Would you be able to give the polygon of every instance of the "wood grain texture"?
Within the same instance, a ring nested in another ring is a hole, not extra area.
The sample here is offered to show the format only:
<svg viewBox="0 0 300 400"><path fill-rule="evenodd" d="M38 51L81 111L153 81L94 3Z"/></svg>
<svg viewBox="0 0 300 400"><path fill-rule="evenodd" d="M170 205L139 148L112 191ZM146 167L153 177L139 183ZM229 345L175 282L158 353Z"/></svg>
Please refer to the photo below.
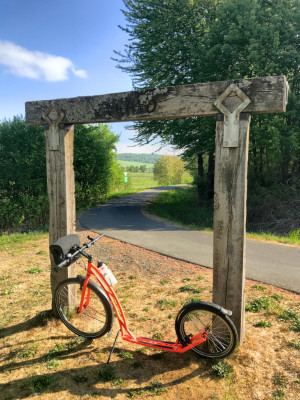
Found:
<svg viewBox="0 0 300 400"><path fill-rule="evenodd" d="M287 98L286 79L283 75L275 77L269 77L212 82L177 86L147 89L137 91L109 94L97 96L92 96L29 102L25 104L26 123L30 125L43 125L45 121L43 115L50 105L53 104L61 109L64 116L61 123L75 124L92 123L105 123L127 121L147 120L204 116L212 116L220 111L212 104L227 88L232 83L236 85L250 98L251 102L244 111L254 113L272 113L285 111ZM223 102L229 110L237 107L241 101L237 96L231 95Z"/></svg>
<svg viewBox="0 0 300 400"><path fill-rule="evenodd" d="M245 323L244 307L245 309L244 293L245 271L245 257L246 209L247 187L247 173L249 138L250 114L242 114L239 123L239 146L236 148L231 148L223 147L224 121L217 121L216 126L216 142L215 177L214 190L215 194L214 205L214 230L213 253L213 302L220 305L233 312L232 319L238 331L239 337L241 343L244 337Z"/></svg>
<svg viewBox="0 0 300 400"><path fill-rule="evenodd" d="M50 129L45 129L46 144L47 184L50 210L49 227L49 245L59 238L68 234L75 233L75 185L73 163L73 150L74 130L74 126L68 126L60 127L56 126L54 129L58 139L59 147L57 151L50 150ZM64 268L57 273L51 269L51 286L53 294L58 283L62 280L68 277L75 276L75 269L73 265L68 268ZM51 266L56 266L51 256Z"/></svg>

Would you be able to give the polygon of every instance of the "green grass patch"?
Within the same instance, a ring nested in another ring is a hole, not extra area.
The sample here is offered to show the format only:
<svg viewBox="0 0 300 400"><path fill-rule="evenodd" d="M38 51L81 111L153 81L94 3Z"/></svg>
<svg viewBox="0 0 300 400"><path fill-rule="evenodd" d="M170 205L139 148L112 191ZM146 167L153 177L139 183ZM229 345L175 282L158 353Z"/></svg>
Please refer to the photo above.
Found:
<svg viewBox="0 0 300 400"><path fill-rule="evenodd" d="M133 354L130 352L120 352L118 355L119 358L124 359L133 359Z"/></svg>
<svg viewBox="0 0 300 400"><path fill-rule="evenodd" d="M115 380L116 378L116 373L114 367L110 365L105 365L100 369L98 373L98 377L101 382L110 382Z"/></svg>
<svg viewBox="0 0 300 400"><path fill-rule="evenodd" d="M265 291L266 289L264 286L260 285L256 285L258 284L254 285L253 284L252 289L255 289L261 291Z"/></svg>
<svg viewBox="0 0 300 400"><path fill-rule="evenodd" d="M55 370L59 368L61 364L61 361L60 360L52 359L50 360L48 360L47 364L47 368L50 370Z"/></svg>
<svg viewBox="0 0 300 400"><path fill-rule="evenodd" d="M181 286L179 289L180 292L184 292L195 293L193 294L197 293L201 293L203 290L204 289L195 288L197 287L193 284L189 284L187 285Z"/></svg>
<svg viewBox="0 0 300 400"><path fill-rule="evenodd" d="M32 274L38 274L43 272L43 270L37 267L35 267L29 270L27 270L27 273Z"/></svg>
<svg viewBox="0 0 300 400"><path fill-rule="evenodd" d="M195 187L184 187L162 193L152 201L149 207L149 212L174 222L180 225L193 229L212 231L213 225L213 202L206 206L200 206L198 201L197 192ZM277 242L285 244L289 244L300 245L300 229L293 230L284 235L280 235L262 231L252 232L247 232L247 238Z"/></svg>
<svg viewBox="0 0 300 400"><path fill-rule="evenodd" d="M255 327L259 327L264 328L271 327L271 323L267 321L263 320L260 321L255 323L254 325Z"/></svg>
<svg viewBox="0 0 300 400"><path fill-rule="evenodd" d="M181 225L196 229L212 230L213 216L213 207L208 208L199 206L196 189L192 187L183 187L177 189L171 190L167 192L163 192L152 201L149 207L149 212L168 219Z"/></svg>
<svg viewBox="0 0 300 400"><path fill-rule="evenodd" d="M212 369L216 375L220 378L224 378L229 375L233 372L232 368L227 362L222 360L218 362L212 366Z"/></svg>
<svg viewBox="0 0 300 400"><path fill-rule="evenodd" d="M271 305L270 299L266 297L260 297L262 298L257 298L252 300L249 304L246 305L245 310L251 312L257 313L261 311L262 310L268 310L270 307L270 303Z"/></svg>
<svg viewBox="0 0 300 400"><path fill-rule="evenodd" d="M278 320L281 321L287 322L288 321L297 321L299 318L298 313L291 310L285 310L278 316Z"/></svg>
<svg viewBox="0 0 300 400"><path fill-rule="evenodd" d="M49 390L54 384L54 380L53 376L48 376L44 375L46 376L38 376L32 377L24 387L32 392L32 394L41 393L43 393Z"/></svg>
<svg viewBox="0 0 300 400"><path fill-rule="evenodd" d="M298 350L300 350L300 341L296 342L289 342L289 346L294 348Z"/></svg>
<svg viewBox="0 0 300 400"><path fill-rule="evenodd" d="M31 241L35 241L46 237L48 234L45 232L36 231L36 232L25 233L3 234L0 237L0 251L8 250L12 248L17 251L18 246Z"/></svg>
<svg viewBox="0 0 300 400"><path fill-rule="evenodd" d="M162 299L157 302L158 307L162 310L164 310L168 308L171 308L176 307L177 303L177 301L173 300Z"/></svg>
<svg viewBox="0 0 300 400"><path fill-rule="evenodd" d="M154 396L158 396L162 394L165 390L160 382L153 381L150 386L145 387L141 389L132 389L127 392L127 397L132 399L137 397L138 396L147 395L147 394L154 397Z"/></svg>
<svg viewBox="0 0 300 400"><path fill-rule="evenodd" d="M160 332L158 332L153 335L153 339L162 340L164 339L164 334Z"/></svg>
<svg viewBox="0 0 300 400"><path fill-rule="evenodd" d="M295 321L294 321L292 325L289 329L296 332L300 332L300 319L299 319Z"/></svg>
<svg viewBox="0 0 300 400"><path fill-rule="evenodd" d="M134 161L121 160L117 159L118 163L119 164L123 167L131 167L129 166L139 167L144 165L145 166L147 170L153 170L154 164L152 163L146 163Z"/></svg>

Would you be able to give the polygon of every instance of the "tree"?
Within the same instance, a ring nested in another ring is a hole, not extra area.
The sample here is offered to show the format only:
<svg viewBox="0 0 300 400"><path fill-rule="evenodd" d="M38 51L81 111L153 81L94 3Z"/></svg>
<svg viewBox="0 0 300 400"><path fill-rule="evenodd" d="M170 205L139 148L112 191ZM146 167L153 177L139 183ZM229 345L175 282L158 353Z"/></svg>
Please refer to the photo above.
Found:
<svg viewBox="0 0 300 400"><path fill-rule="evenodd" d="M14 117L12 121L3 121L0 125L0 213L0 231L7 231L11 229L19 229L22 225L24 229L34 229L45 224L47 219L48 211L46 169L45 139L44 137L43 128L32 127L25 124L24 120L20 117Z"/></svg>
<svg viewBox="0 0 300 400"><path fill-rule="evenodd" d="M114 134L106 124L100 124L96 126L80 125L75 125L74 142L74 163L76 190L76 202L78 207L85 207L88 203L97 201L108 193L113 182L119 182L123 173L117 162L115 152L115 145L118 140L118 136Z"/></svg>
<svg viewBox="0 0 300 400"><path fill-rule="evenodd" d="M0 126L0 231L17 230L30 230L39 228L48 223L48 208L45 139L43 128L28 126L22 118L16 117L11 121L3 121ZM119 137L112 133L107 125L89 126L79 125L75 127L74 144L74 161L77 208L86 207L90 202L98 201L101 196L105 196L109 190L123 182L123 174L116 159L115 145Z"/></svg>
<svg viewBox="0 0 300 400"><path fill-rule="evenodd" d="M184 163L179 157L166 155L161 157L154 163L154 179L158 181L160 185L180 184L182 176L184 172Z"/></svg>
<svg viewBox="0 0 300 400"><path fill-rule="evenodd" d="M258 182L274 181L267 176L275 169L279 169L274 163L276 153L280 155L279 168L281 172L275 180L285 182L297 172L299 177L299 138L297 134L299 123L299 115L296 111L299 103L299 0L219 0L154 0L150 2L146 0L124 0L125 9L124 14L128 24L123 29L129 34L129 41L123 52L117 52L118 67L132 76L135 88L171 85L270 75L286 74L289 78L293 101L288 104L288 114L276 116L253 116L251 131L256 132L250 136L250 177L260 171ZM132 126L138 133L135 140L140 143L148 143L154 140L160 140L164 143L170 143L184 150L184 157L196 156L198 160L198 169L200 173L200 183L204 178L204 166L207 165L207 180L212 193L212 186L215 121L211 118L192 118L184 120L145 121L136 123ZM268 163L269 168L260 168ZM267 139L263 139L267 129Z"/></svg>

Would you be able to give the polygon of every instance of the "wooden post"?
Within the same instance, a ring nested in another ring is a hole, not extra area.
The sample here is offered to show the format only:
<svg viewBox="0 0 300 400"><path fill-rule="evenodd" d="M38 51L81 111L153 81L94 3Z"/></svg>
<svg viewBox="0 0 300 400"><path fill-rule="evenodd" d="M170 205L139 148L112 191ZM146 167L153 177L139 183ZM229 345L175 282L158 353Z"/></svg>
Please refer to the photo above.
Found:
<svg viewBox="0 0 300 400"><path fill-rule="evenodd" d="M246 215L247 180L247 169L249 138L250 114L242 113L238 122L239 138L239 147L224 147L224 117L221 113L217 115L216 132L215 175L214 193L215 191L214 212L213 276L213 301L233 312L232 319L238 331L240 344L243 340L245 327L245 309L244 292L245 270L245 237Z"/></svg>
<svg viewBox="0 0 300 400"><path fill-rule="evenodd" d="M52 106L44 113L44 118L48 124L45 126L46 146L47 182L50 212L49 229L49 242L50 244L57 240L58 238L75 232L75 187L73 163L73 153L74 125L60 124L59 123L63 116L63 114L58 107ZM70 267L61 269L59 273L54 272L51 268L51 288L53 293L57 285L61 280L75 275L75 267L71 265ZM52 268L55 264L54 261L51 256L51 262Z"/></svg>

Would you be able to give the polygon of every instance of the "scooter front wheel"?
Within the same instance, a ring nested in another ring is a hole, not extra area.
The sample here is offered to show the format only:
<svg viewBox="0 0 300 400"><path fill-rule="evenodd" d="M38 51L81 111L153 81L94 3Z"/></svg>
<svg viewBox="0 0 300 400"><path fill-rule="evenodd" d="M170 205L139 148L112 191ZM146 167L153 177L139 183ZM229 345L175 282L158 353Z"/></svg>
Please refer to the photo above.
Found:
<svg viewBox="0 0 300 400"><path fill-rule="evenodd" d="M220 307L212 303L200 302L194 302L186 305L179 311L175 323L175 327L176 333L181 344L186 345L190 343L190 338L201 332L206 332L207 336L206 341L191 349L201 357L210 358L221 358L227 356L232 353L236 346L238 337L236 329L233 323Z"/></svg>
<svg viewBox="0 0 300 400"><path fill-rule="evenodd" d="M85 291L85 304L81 312L79 312L80 301L81 301L84 278L80 276L67 279L61 282L56 289L54 299L54 303L57 313L64 324L73 332L79 336L91 339L103 336L105 334L111 329L113 321L113 313L111 304L105 293L101 289L98 285L91 281L89 281Z"/></svg>

